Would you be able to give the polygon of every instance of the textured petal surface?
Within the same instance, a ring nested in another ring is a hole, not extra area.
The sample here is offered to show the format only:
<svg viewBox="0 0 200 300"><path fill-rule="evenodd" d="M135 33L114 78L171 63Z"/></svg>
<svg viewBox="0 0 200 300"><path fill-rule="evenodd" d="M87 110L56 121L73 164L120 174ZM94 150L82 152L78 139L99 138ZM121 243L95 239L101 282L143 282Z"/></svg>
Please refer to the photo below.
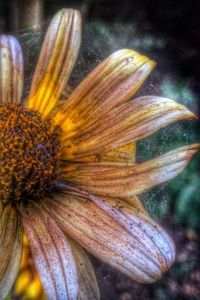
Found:
<svg viewBox="0 0 200 300"><path fill-rule="evenodd" d="M127 49L123 49L114 53L105 60L92 71L72 93L66 103L63 110L58 113L55 117L55 121L61 126L67 137L74 135L84 129L90 127L98 120L105 116L105 114L121 103L128 101L138 90L154 67L156 64L145 56L143 56L136 52Z"/></svg>
<svg viewBox="0 0 200 300"><path fill-rule="evenodd" d="M45 296L41 281L35 267L31 252L31 250L28 244L27 238L23 234L23 246L22 257L20 265L20 269L16 280L12 289L12 293L11 294L13 295L14 299L21 299L42 300L46 300L46 296Z"/></svg>
<svg viewBox="0 0 200 300"><path fill-rule="evenodd" d="M156 158L140 164L136 164L128 167L127 164L119 163L95 163L74 165L74 170L72 167L70 172L68 167L66 168L63 177L68 181L76 184L93 193L101 195L106 195L116 197L128 197L142 193L156 185L167 181L178 175L184 169L191 159L194 154L200 149L200 144L195 144L186 146L176 149Z"/></svg>
<svg viewBox="0 0 200 300"><path fill-rule="evenodd" d="M136 143L131 143L110 151L105 153L99 154L97 161L106 162L119 162L134 163L136 158Z"/></svg>
<svg viewBox="0 0 200 300"><path fill-rule="evenodd" d="M103 153L97 153L90 155L86 155L79 157L78 155L77 159L75 156L73 160L76 161L76 159L80 162L119 162L134 163L136 158L136 143L130 143L110 151ZM69 159L69 152L67 148L68 147L63 147L58 156L60 160L68 161Z"/></svg>
<svg viewBox="0 0 200 300"><path fill-rule="evenodd" d="M19 268L22 250L22 228L19 216L16 211L12 206L8 205L4 207L0 202L0 300L4 300L7 294L10 290L14 282L18 272Z"/></svg>
<svg viewBox="0 0 200 300"><path fill-rule="evenodd" d="M53 219L35 202L29 202L28 208L23 206L21 210L24 229L30 245L35 264L39 274L46 294L49 299L68 300L75 300L77 297L78 289L77 274L74 260L70 246L61 230Z"/></svg>
<svg viewBox="0 0 200 300"><path fill-rule="evenodd" d="M185 107L167 98L152 96L143 96L117 107L107 114L103 119L96 123L95 128L93 127L80 132L79 136L69 139L63 138L63 143L62 156L68 157L69 160L73 156L75 160L81 160L81 157L98 153L107 152L120 147L129 143L134 142L152 134L161 128L176 121L186 119L193 119L197 117Z"/></svg>
<svg viewBox="0 0 200 300"><path fill-rule="evenodd" d="M75 242L70 239L68 239L69 242L71 246L76 263L77 268L78 276L79 287L78 300L96 300L100 299L100 295L98 285L96 279L95 273L92 265L84 249Z"/></svg>
<svg viewBox="0 0 200 300"><path fill-rule="evenodd" d="M131 196L133 197L123 198L120 199L128 203L129 206L130 204L131 208L132 206L134 210L139 211L147 215L148 215L148 214L144 206L139 198L135 196Z"/></svg>
<svg viewBox="0 0 200 300"><path fill-rule="evenodd" d="M156 224L139 209L135 209L126 202L119 199L115 199L107 197L101 198L69 187L65 194L58 196L54 201L47 199L45 204L57 220L65 232L85 248L91 253L138 282L145 283L150 283L160 278L165 271L170 267L174 260L175 252L173 243L169 236L160 226Z"/></svg>
<svg viewBox="0 0 200 300"><path fill-rule="evenodd" d="M22 50L20 45L16 38L12 36L6 35L0 35L0 103L19 103L22 101L23 83L23 61Z"/></svg>
<svg viewBox="0 0 200 300"><path fill-rule="evenodd" d="M79 50L81 38L81 18L79 12L71 9L63 9L57 13L53 19L46 34L44 42L34 76L30 92L28 104L28 108L36 110L46 116L50 113L55 106L63 90L66 86L68 80L75 63Z"/></svg>

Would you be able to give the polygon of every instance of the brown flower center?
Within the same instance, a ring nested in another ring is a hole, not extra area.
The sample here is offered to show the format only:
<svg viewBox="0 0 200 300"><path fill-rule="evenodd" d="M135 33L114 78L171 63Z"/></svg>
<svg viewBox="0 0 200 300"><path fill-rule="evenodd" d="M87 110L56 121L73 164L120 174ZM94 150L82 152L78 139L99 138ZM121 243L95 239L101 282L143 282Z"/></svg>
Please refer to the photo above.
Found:
<svg viewBox="0 0 200 300"><path fill-rule="evenodd" d="M18 201L28 197L35 198L40 197L46 193L52 188L54 180L59 176L59 169L57 161L57 155L58 151L60 130L59 128L55 128L50 120L44 121L38 113L33 111L29 111L20 105L14 104L1 104L0 107L0 201L6 202L11 201Z"/></svg>

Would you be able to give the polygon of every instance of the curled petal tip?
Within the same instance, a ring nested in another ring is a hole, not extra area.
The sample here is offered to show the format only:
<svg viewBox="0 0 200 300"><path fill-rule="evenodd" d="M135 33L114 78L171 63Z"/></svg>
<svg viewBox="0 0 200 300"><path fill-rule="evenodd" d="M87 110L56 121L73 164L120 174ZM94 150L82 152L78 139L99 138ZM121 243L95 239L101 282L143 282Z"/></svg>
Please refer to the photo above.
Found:
<svg viewBox="0 0 200 300"><path fill-rule="evenodd" d="M186 107L182 105L179 106L185 109L184 110L187 115L189 120L198 120L198 116L193 112L191 111Z"/></svg>
<svg viewBox="0 0 200 300"><path fill-rule="evenodd" d="M163 241L162 241L160 246L160 250L162 253L163 258L165 262L166 263L161 262L160 265L160 274L158 274L158 278L155 279L155 281L159 279L170 269L173 264L175 260L176 255L176 251L174 242L166 232L165 235L163 237Z"/></svg>
<svg viewBox="0 0 200 300"><path fill-rule="evenodd" d="M153 60L149 60L149 64L152 70L153 69L156 67L157 63L157 62Z"/></svg>
<svg viewBox="0 0 200 300"><path fill-rule="evenodd" d="M153 68L156 66L156 62L152 60L151 60L146 56L139 53L131 49L121 49L115 52L111 55L112 59L123 59L127 64L132 65L145 64L149 64L149 66Z"/></svg>
<svg viewBox="0 0 200 300"><path fill-rule="evenodd" d="M193 151L192 155L193 155L199 151L200 149L200 143L195 143L193 144L188 146L188 150L189 150Z"/></svg>
<svg viewBox="0 0 200 300"><path fill-rule="evenodd" d="M80 15L80 12L78 10L70 8L62 8L62 9L58 11L56 15L58 16L61 15L65 15L70 13L74 13Z"/></svg>
<svg viewBox="0 0 200 300"><path fill-rule="evenodd" d="M154 282L158 280L170 269L174 262L175 261L176 253L174 241L171 238L160 226L153 222L152 223L152 231L151 236L146 235L145 241L146 245L150 245L152 246L151 259L154 263L149 265L147 257L144 256L144 261L147 260L146 264L148 267L148 275L146 272L145 276L138 277L138 282L145 284L149 284ZM149 230L151 227L150 225ZM150 231L147 232L150 233ZM153 244L150 243L153 242Z"/></svg>
<svg viewBox="0 0 200 300"><path fill-rule="evenodd" d="M192 119L196 120L200 119L199 118L195 113L191 112Z"/></svg>
<svg viewBox="0 0 200 300"><path fill-rule="evenodd" d="M198 150L200 149L200 143L196 143L195 145L194 143L194 147Z"/></svg>

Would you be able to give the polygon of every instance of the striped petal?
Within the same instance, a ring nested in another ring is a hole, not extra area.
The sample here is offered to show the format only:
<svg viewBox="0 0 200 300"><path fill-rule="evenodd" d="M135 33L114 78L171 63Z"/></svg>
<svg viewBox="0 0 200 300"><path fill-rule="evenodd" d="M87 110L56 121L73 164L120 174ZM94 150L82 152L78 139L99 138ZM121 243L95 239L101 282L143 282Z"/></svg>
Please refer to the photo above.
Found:
<svg viewBox="0 0 200 300"><path fill-rule="evenodd" d="M98 153L91 155L86 155L80 158L77 158L78 161L85 162L119 162L134 163L136 158L136 143L131 143L129 144L128 144L111 151L103 153ZM57 157L61 160L68 161L69 159L68 151L65 151L65 146L60 152ZM73 159L76 160L76 158Z"/></svg>
<svg viewBox="0 0 200 300"><path fill-rule="evenodd" d="M64 195L58 195L56 200L46 199L44 205L49 209L65 232L91 253L120 271L137 281L143 283L151 283L160 278L164 272L166 272L173 262L175 257L174 244L166 232L145 214L139 210L134 208L124 201L107 197L101 198L76 189L69 188Z"/></svg>
<svg viewBox="0 0 200 300"><path fill-rule="evenodd" d="M2 206L4 205L0 204L0 300L4 300L6 296L10 290L14 282L18 272L19 268L22 250L22 228L19 216L15 208L10 205Z"/></svg>
<svg viewBox="0 0 200 300"><path fill-rule="evenodd" d="M134 163L136 158L136 143L131 143L120 147L114 150L112 150L108 152L99 154L97 161L106 162L119 162Z"/></svg>
<svg viewBox="0 0 200 300"><path fill-rule="evenodd" d="M44 300L46 299L40 279L35 267L31 253L31 250L28 244L27 238L26 238L24 234L23 239L23 248L22 257L20 265L20 269L16 280L11 293L13 295L14 299L23 299L40 300Z"/></svg>
<svg viewBox="0 0 200 300"><path fill-rule="evenodd" d="M165 154L159 157L140 164L136 164L128 167L127 164L119 163L95 163L74 165L74 170L72 167L70 172L68 167L66 168L63 177L67 181L78 185L86 190L99 195L108 195L114 197L130 197L146 191L154 186L169 180L181 173L193 156L200 148L200 143L187 146L181 147Z"/></svg>
<svg viewBox="0 0 200 300"><path fill-rule="evenodd" d="M99 153L111 151L129 143L137 141L152 134L161 128L176 121L185 119L194 119L197 117L185 107L167 98L152 96L144 96L132 100L114 109L109 113L101 121L96 123L95 128L93 127L87 130L80 132L79 136L65 140L65 134L63 138L63 148L61 152L61 156L80 161L82 157Z"/></svg>
<svg viewBox="0 0 200 300"><path fill-rule="evenodd" d="M23 83L23 58L21 46L15 37L7 35L0 35L0 103L19 103L22 101Z"/></svg>
<svg viewBox="0 0 200 300"><path fill-rule="evenodd" d="M52 218L35 202L29 202L28 207L22 206L21 210L24 229L30 245L32 254L46 294L48 299L72 300L77 298L78 290L77 273L75 263L70 246L61 230Z"/></svg>
<svg viewBox="0 0 200 300"><path fill-rule="evenodd" d="M56 123L60 125L64 132L66 137L74 135L81 130L89 127L103 117L116 106L129 100L138 90L154 67L156 64L145 56L143 56L138 53L131 50L124 49L114 53L105 60L92 71L72 93L65 104L64 109L56 114L55 119Z"/></svg>
<svg viewBox="0 0 200 300"><path fill-rule="evenodd" d="M40 56L34 75L28 102L28 108L36 110L45 116L48 116L57 103L66 85L75 63L79 51L81 36L81 17L78 11L70 9L63 9L57 13L53 19L49 27L42 47Z"/></svg>
<svg viewBox="0 0 200 300"><path fill-rule="evenodd" d="M91 263L86 253L82 247L78 245L74 240L68 239L69 242L71 246L74 257L76 262L78 277L79 285L78 300L98 300L100 299L100 295L98 285L96 279L95 273Z"/></svg>

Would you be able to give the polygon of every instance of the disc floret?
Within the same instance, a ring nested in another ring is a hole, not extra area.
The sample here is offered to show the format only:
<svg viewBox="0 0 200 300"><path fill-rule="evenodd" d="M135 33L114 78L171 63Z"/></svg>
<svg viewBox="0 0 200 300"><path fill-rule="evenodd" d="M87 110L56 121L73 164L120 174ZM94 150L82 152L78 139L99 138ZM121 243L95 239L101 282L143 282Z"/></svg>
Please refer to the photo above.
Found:
<svg viewBox="0 0 200 300"><path fill-rule="evenodd" d="M22 106L17 104L1 104L0 107L0 201L6 202L11 201L18 201L27 197L37 198L45 194L52 187L54 180L58 177L59 171L57 160L57 156L59 145L60 128L53 126L52 120L43 120L41 116L38 112L28 110Z"/></svg>

